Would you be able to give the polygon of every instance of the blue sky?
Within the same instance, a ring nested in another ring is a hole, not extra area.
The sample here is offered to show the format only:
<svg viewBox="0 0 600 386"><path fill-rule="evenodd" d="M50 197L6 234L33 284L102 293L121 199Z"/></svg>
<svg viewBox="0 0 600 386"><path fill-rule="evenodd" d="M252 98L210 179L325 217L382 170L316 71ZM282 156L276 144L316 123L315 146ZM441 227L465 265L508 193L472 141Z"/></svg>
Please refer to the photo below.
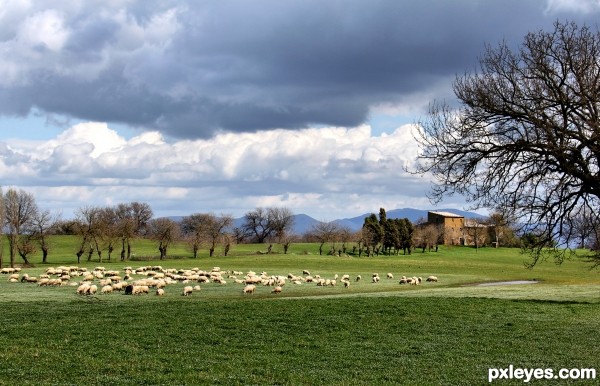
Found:
<svg viewBox="0 0 600 386"><path fill-rule="evenodd" d="M62 212L68 218L85 205L112 205L122 202L139 201L149 203L157 216L210 212L240 215L258 206L285 206L323 221L401 207L432 208L425 195L430 185L429 178L407 174L403 169L413 163L418 153L410 132L433 100L453 101L452 83L457 75L475 70L486 43L493 46L503 41L516 48L526 33L551 29L555 20L570 20L596 27L600 8L598 1L538 0L324 1L85 1L68 0L51 2L3 1L0 8L0 179L3 188L14 187L33 192L40 207ZM442 207L466 209L461 197L448 197Z"/></svg>

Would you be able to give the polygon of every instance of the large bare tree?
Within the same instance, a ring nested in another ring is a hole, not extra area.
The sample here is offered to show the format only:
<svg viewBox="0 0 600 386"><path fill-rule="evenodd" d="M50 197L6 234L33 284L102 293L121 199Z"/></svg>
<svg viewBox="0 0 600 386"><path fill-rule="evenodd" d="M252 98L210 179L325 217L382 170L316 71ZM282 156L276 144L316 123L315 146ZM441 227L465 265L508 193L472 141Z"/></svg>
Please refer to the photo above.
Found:
<svg viewBox="0 0 600 386"><path fill-rule="evenodd" d="M60 213L53 213L49 210L39 210L32 220L32 237L38 244L42 252L42 263L47 263L48 256L51 244L50 239L48 236L50 232L58 223L61 217Z"/></svg>
<svg viewBox="0 0 600 386"><path fill-rule="evenodd" d="M192 247L194 255L196 258L198 250L203 242L207 243L209 247L209 256L213 257L216 246L221 241L228 241L230 246L230 239L226 237L226 231L233 223L233 217L230 215L225 215L217 216L212 213L198 213L183 217L181 227L183 232L187 237L188 241Z"/></svg>
<svg viewBox="0 0 600 386"><path fill-rule="evenodd" d="M554 240L568 245L574 235L568 231L571 215L585 207L598 216L600 208L600 32L572 23L555 22L553 31L528 33L519 49L512 49L505 43L487 47L479 61L479 70L456 77L453 88L460 105L457 109L444 102L436 102L431 105L428 118L421 122L415 136L420 146L417 173L431 173L435 181L431 197L437 202L445 195L461 194L476 207L484 207L511 212L536 235L539 242L533 246L533 264L545 256L545 247ZM562 262L563 254L556 253L557 260Z"/></svg>
<svg viewBox="0 0 600 386"><path fill-rule="evenodd" d="M273 236L280 240L282 239L290 232L293 225L293 214L291 210L287 208L270 207L266 208L260 207L246 213L244 217L244 226L243 224L244 233L255 242L262 243L266 241Z"/></svg>
<svg viewBox="0 0 600 386"><path fill-rule="evenodd" d="M19 252L19 245L27 248L31 245L22 243L22 239L26 233L26 230L32 226L32 222L38 212L38 208L33 194L27 192L22 189L18 190L10 188L4 196L4 200L5 222L10 251L10 265L14 268L16 256ZM26 264L28 264L27 253L20 253L21 256Z"/></svg>
<svg viewBox="0 0 600 386"><path fill-rule="evenodd" d="M168 218L159 218L150 220L147 224L148 228L148 236L157 242L161 261L167 257L168 247L178 240L180 233L180 227L178 223Z"/></svg>
<svg viewBox="0 0 600 386"><path fill-rule="evenodd" d="M79 237L79 246L76 253L78 264L81 262L81 258L84 253L88 253L87 261L91 261L94 251L97 253L99 261L102 261L102 252L100 244L100 239L103 232L101 218L102 208L93 206L85 206L80 208L76 212L75 228L75 232Z"/></svg>

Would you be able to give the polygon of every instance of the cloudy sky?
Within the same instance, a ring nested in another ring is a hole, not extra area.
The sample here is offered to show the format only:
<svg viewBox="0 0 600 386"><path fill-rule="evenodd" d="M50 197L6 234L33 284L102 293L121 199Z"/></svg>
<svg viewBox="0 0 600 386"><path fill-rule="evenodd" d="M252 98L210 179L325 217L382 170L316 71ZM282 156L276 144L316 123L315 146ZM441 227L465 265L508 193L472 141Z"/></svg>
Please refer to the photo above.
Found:
<svg viewBox="0 0 600 386"><path fill-rule="evenodd" d="M64 217L71 217L78 207L136 201L149 203L157 216L203 212L230 213L237 217L258 206L284 206L320 220L351 217L383 208L432 208L425 195L429 187L428 178L409 175L402 170L417 154L410 129L434 99L452 101L451 84L457 74L474 71L486 43L494 45L504 40L516 48L528 31L550 30L555 20L570 20L596 27L600 9L599 0L413 0L362 1L312 0L201 1L67 0L62 1L0 0L0 183L4 190L11 186L33 192L41 208L62 211ZM448 208L466 208L460 197L449 197L441 206Z"/></svg>

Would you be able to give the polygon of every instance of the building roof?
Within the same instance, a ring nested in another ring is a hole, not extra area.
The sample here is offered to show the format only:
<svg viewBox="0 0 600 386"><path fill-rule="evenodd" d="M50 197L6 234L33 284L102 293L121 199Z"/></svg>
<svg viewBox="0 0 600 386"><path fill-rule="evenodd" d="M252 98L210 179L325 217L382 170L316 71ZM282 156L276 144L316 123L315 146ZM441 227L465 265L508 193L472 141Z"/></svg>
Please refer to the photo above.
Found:
<svg viewBox="0 0 600 386"><path fill-rule="evenodd" d="M458 218L464 218L464 216L449 212L443 212L432 211L428 212L430 213L445 217Z"/></svg>

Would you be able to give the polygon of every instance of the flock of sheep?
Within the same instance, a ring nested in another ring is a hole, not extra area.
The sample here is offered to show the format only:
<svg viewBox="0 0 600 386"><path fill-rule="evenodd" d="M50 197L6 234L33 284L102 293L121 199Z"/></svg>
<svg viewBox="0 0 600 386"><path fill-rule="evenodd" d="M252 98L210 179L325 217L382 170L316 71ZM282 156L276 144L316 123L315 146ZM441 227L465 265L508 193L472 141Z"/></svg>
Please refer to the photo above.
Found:
<svg viewBox="0 0 600 386"><path fill-rule="evenodd" d="M126 267L121 271L113 270L108 270L104 267L96 267L91 270L81 267L73 266L49 267L38 277L31 276L27 273L21 273L21 268L4 268L0 270L0 274L7 274L9 282L35 283L39 286L71 286L76 287L76 293L82 295L109 294L115 292L122 292L128 295L139 295L153 292L159 296L165 295L167 286L175 284L183 284L182 296L190 296L195 292L201 290L200 284L207 283L215 283L221 285L227 285L228 281L243 287L242 294L254 294L258 286L272 287L271 293L276 294L283 292L283 287L289 283L294 285L311 284L323 287L342 285L346 288L350 287L352 281L357 282L362 281L362 276L358 275L352 279L347 273L341 276L337 274L328 279L317 274L313 275L307 270L303 270L302 275L295 275L289 272L286 276L280 275L270 275L265 272L258 273L251 271L247 272L222 270L216 266L207 272L198 268L186 269L164 269L160 266ZM399 280L399 284L418 285L422 283L424 279L415 276L411 277L402 276ZM371 278L371 283L379 283L381 279L378 273L372 273ZM437 282L438 278L434 276L427 276L426 282ZM386 280L393 280L395 276L391 273L387 273Z"/></svg>

